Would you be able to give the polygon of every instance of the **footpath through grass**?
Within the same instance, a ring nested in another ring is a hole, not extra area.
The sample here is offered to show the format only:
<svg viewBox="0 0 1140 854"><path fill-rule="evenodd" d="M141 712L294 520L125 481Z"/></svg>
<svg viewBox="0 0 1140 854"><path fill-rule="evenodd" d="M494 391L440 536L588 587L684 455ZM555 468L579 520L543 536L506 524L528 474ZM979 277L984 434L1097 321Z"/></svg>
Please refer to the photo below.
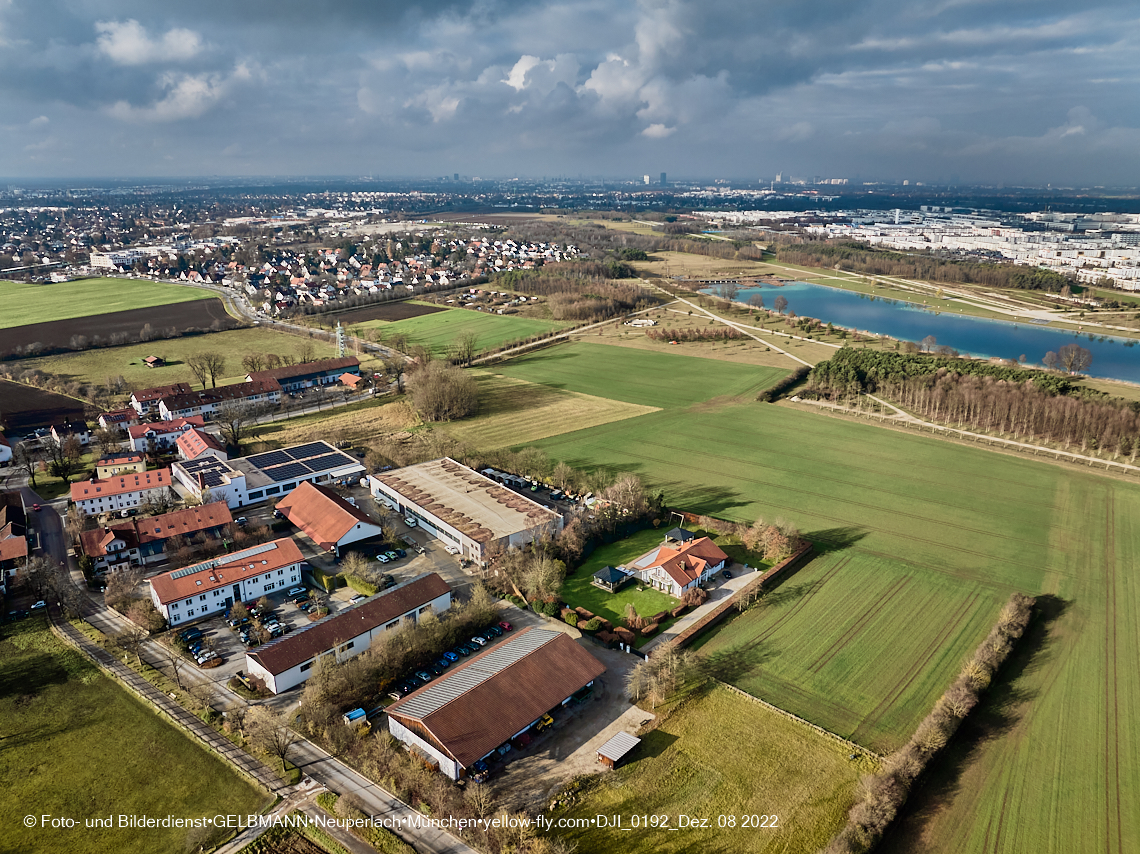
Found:
<svg viewBox="0 0 1140 854"><path fill-rule="evenodd" d="M4 849L28 854L66 851L86 853L184 851L190 830L175 828L118 828L118 815L189 818L214 815L258 813L269 797L241 778L223 762L156 715L50 632L43 617L37 617L0 627L0 717L4 736L0 753L0 819ZM26 828L23 819L28 814L73 818L79 825L72 829ZM85 821L113 816L112 828L87 828Z"/></svg>
<svg viewBox="0 0 1140 854"><path fill-rule="evenodd" d="M352 325L364 328L378 328L386 335L398 333L407 335L410 343L428 347L437 354L441 354L463 334L475 333L478 350L492 349L508 342L563 328L569 324L558 321L501 315L464 309L450 309L399 321L374 320Z"/></svg>
<svg viewBox="0 0 1140 854"><path fill-rule="evenodd" d="M618 851L628 854L679 854L693 851L766 853L809 852L819 849L843 825L860 774L871 770L867 759L848 760L849 748L719 686L689 698L643 740L616 772L603 774L595 787L567 811L555 813L554 818L591 819L599 815L621 817L622 826L558 831L577 844L579 854L607 854ZM667 816L667 827L645 828L645 816ZM681 827L683 816L708 825ZM776 826L743 827L746 822ZM641 826L630 829L635 816Z"/></svg>
<svg viewBox="0 0 1140 854"><path fill-rule="evenodd" d="M5 307L0 316L0 328L10 328L31 324L213 298L217 295L207 290L160 282L121 278L89 278L60 283L38 284L0 280L0 303Z"/></svg>

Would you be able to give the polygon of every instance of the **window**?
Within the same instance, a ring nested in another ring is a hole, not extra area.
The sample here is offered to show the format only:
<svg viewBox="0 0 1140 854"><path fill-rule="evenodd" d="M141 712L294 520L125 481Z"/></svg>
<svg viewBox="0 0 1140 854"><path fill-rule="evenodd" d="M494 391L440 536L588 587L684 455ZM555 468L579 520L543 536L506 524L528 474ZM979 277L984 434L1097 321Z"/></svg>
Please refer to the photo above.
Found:
<svg viewBox="0 0 1140 854"><path fill-rule="evenodd" d="M399 624L399 620L391 622L385 626L385 630L391 630L397 628Z"/></svg>
<svg viewBox="0 0 1140 854"><path fill-rule="evenodd" d="M305 672L311 669L313 665L313 661L308 662L300 666L300 671Z"/></svg>
<svg viewBox="0 0 1140 854"><path fill-rule="evenodd" d="M189 606L190 605L191 605L193 601L192 598L189 598L185 600L185 604Z"/></svg>
<svg viewBox="0 0 1140 854"><path fill-rule="evenodd" d="M206 600L206 595L204 594L200 596L200 601L205 602Z"/></svg>
<svg viewBox="0 0 1140 854"><path fill-rule="evenodd" d="M201 613L207 613L208 611L208 606L203 606L201 609Z"/></svg>
<svg viewBox="0 0 1140 854"><path fill-rule="evenodd" d="M338 652L342 653L354 647L354 641L351 641L345 644L344 644L339 647Z"/></svg>
<svg viewBox="0 0 1140 854"><path fill-rule="evenodd" d="M172 604L172 608L176 610L179 608L179 603L176 602Z"/></svg>
<svg viewBox="0 0 1140 854"><path fill-rule="evenodd" d="M281 576L284 574L284 570L283 569L279 569L281 570L278 570L278 575Z"/></svg>

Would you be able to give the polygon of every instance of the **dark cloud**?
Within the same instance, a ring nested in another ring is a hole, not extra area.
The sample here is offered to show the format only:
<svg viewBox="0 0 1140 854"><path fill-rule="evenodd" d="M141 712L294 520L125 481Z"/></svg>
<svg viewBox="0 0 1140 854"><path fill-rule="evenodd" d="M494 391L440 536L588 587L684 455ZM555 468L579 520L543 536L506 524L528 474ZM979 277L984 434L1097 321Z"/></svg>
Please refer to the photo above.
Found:
<svg viewBox="0 0 1140 854"><path fill-rule="evenodd" d="M548 174L557 172L763 175L781 172L921 180L954 174L965 180L1133 184L1138 158L1135 98L1140 22L1133 3L963 0L840 0L741 2L722 0L587 0L572 4L535 0L435 0L414 4L369 0L320 4L295 0L207 0L176 6L131 0L92 2L11 0L0 4L0 175L193 174L209 173Z"/></svg>

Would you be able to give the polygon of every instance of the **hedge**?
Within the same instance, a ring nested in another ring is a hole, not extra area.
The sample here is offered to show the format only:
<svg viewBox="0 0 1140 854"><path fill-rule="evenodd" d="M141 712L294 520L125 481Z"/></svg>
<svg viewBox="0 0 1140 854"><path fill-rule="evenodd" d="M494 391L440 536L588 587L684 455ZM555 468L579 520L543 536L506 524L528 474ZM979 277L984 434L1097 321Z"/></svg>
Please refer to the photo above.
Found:
<svg viewBox="0 0 1140 854"><path fill-rule="evenodd" d="M339 587L344 586L344 581L342 576L327 572L317 567L310 565L308 572L312 580L314 585L322 588L328 593L332 593Z"/></svg>
<svg viewBox="0 0 1140 854"><path fill-rule="evenodd" d="M658 630L659 626L658 622L654 622L646 626L640 630L642 635L647 637L653 634Z"/></svg>
<svg viewBox="0 0 1140 854"><path fill-rule="evenodd" d="M379 592L379 588L375 585L354 575L344 574L342 577L348 586L358 593L367 596L372 596Z"/></svg>

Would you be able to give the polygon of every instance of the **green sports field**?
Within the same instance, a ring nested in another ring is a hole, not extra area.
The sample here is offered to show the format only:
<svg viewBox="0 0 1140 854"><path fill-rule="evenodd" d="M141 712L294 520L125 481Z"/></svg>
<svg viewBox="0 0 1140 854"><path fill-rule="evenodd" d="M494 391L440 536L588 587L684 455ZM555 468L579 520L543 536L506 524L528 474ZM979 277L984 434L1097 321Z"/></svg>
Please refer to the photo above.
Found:
<svg viewBox="0 0 1140 854"><path fill-rule="evenodd" d="M594 789L568 811L555 813L554 818L591 819L599 815L622 817L622 826L559 831L577 844L579 854L715 852L811 852L820 849L842 825L860 775L870 770L867 759L849 760L850 749L725 688L714 688L685 702L657 728L649 732L616 772L604 775ZM666 826L646 829L645 816L668 816ZM769 816L763 827L742 827L746 816ZM680 816L709 823L702 827L681 821Z"/></svg>
<svg viewBox="0 0 1140 854"><path fill-rule="evenodd" d="M948 852L1123 852L1140 849L1140 657L1140 590L1131 572L1140 551L1140 486L1088 472L778 406L733 400L720 368L703 373L654 353L593 345L585 355L573 344L498 368L502 374L663 408L659 411L547 438L534 444L575 466L637 473L677 507L740 521L783 516L834 553L789 578L777 591L790 601L726 627L720 650L752 656L730 681L792 701L797 688L803 717L849 732L870 745L897 743L959 669L962 659L1013 589L1045 596L1047 619L1037 628L1025 661L1009 670L1010 685L995 693L998 721L959 763L941 771L944 781L892 850ZM792 591L815 581L819 589L795 612Z"/></svg>
<svg viewBox="0 0 1140 854"><path fill-rule="evenodd" d="M25 325L205 299L216 298L216 294L206 290L154 281L113 278L89 278L54 284L37 284L0 281L0 303L5 307L0 316L0 328L11 328Z"/></svg>
<svg viewBox="0 0 1140 854"><path fill-rule="evenodd" d="M385 336L398 333L407 335L410 343L426 346L441 354L462 335L473 332L476 336L478 350L492 349L505 343L562 328L568 324L556 321L500 315L463 309L451 309L398 321L373 320L353 325L353 329L360 327L365 329L374 328L381 330Z"/></svg>
<svg viewBox="0 0 1140 854"><path fill-rule="evenodd" d="M179 730L164 721L103 674L83 656L51 634L43 617L34 617L0 627L0 781L0 820L4 850L29 854L66 851L88 854L120 854L186 850L188 830L175 828L119 829L117 817L107 829L85 827L86 820L121 815L188 818L224 814L244 815L260 811L271 799ZM24 817L29 814L72 818L79 824L73 829L25 828Z"/></svg>

